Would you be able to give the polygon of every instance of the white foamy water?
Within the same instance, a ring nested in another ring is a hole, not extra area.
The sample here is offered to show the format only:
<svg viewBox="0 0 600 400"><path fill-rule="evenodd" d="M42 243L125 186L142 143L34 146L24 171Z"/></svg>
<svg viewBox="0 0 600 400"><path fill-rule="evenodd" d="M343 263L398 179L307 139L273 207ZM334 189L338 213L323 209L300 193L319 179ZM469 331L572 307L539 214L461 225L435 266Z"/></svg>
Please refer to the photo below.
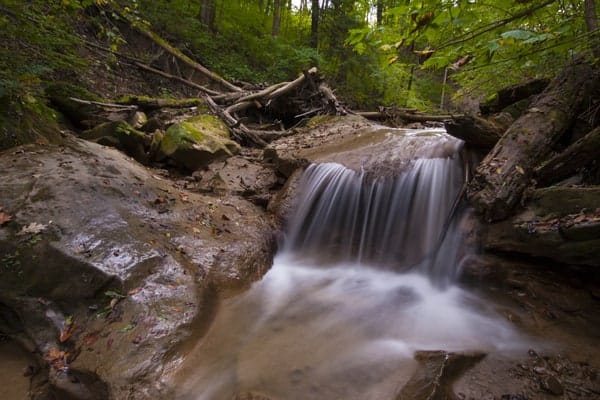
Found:
<svg viewBox="0 0 600 400"><path fill-rule="evenodd" d="M194 368L193 375L181 389L180 399L228 399L239 393L255 392L287 399L393 399L401 385L408 380L416 365L412 356L416 350L479 350L484 352L522 350L524 343L507 322L485 303L475 296L456 286L441 290L424 275L417 273L400 274L392 271L374 269L364 265L341 263L324 268L309 264L294 255L284 254L278 256L272 269L247 292L225 302L205 340L198 345L186 363Z"/></svg>
<svg viewBox="0 0 600 400"><path fill-rule="evenodd" d="M186 377L177 397L181 399L231 399L249 392L262 394L278 399L393 399L415 370L414 352L421 350L473 351L484 352L522 350L526 343L489 304L455 284L461 261L470 251L460 232L460 212L450 221L464 174L457 155L453 157L415 160L398 176L373 178L335 164L312 165L305 172L295 215L291 218L284 245L271 270L247 291L223 302L208 333L186 359L182 374Z"/></svg>

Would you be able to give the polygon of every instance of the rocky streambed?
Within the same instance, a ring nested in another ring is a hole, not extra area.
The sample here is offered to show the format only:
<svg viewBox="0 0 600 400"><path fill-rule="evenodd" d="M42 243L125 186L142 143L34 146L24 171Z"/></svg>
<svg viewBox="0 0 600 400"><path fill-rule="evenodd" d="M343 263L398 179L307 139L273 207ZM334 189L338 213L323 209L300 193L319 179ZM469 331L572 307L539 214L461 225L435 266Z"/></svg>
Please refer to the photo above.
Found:
<svg viewBox="0 0 600 400"><path fill-rule="evenodd" d="M141 399L172 398L179 381L174 379L192 348L204 339L225 300L234 298L269 271L276 246L276 236L287 212L293 207L295 172L313 161L337 161L360 170L366 154L378 154L389 145L389 129L372 126L360 117L317 119L306 132L276 141L264 151L243 149L239 155L218 159L189 175L143 166L116 150L68 136L63 146L29 145L0 152L0 217L0 326L3 367L2 398L14 398L25 389L33 399ZM398 380L397 399L512 399L597 398L600 394L600 345L598 258L593 247L582 257L576 257L577 248L545 253L545 243L528 249L526 233L518 245L492 232L510 232L496 225L486 234L474 223L463 228L472 233L472 240L495 252L471 257L464 266L460 286L476 293L531 344L516 352L477 354L424 351L415 355L415 369L409 376ZM395 161L383 157L374 161L373 173L387 174ZM238 399L274 398L264 393L249 391L236 394ZM593 235L576 236L589 250Z"/></svg>

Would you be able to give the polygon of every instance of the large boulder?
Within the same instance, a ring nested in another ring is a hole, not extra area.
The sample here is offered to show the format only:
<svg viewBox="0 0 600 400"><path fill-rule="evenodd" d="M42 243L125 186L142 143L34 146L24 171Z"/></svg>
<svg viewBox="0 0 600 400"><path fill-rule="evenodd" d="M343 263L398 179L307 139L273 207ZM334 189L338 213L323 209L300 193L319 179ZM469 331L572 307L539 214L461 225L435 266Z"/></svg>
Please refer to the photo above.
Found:
<svg viewBox="0 0 600 400"><path fill-rule="evenodd" d="M156 157L158 161L169 158L178 165L194 171L204 167L214 161L227 158L238 153L240 149L239 145L230 139L228 130L222 120L207 114L190 118L182 122L174 124L168 128L160 143Z"/></svg>
<svg viewBox="0 0 600 400"><path fill-rule="evenodd" d="M16 340L40 356L40 362L46 365L44 382L49 382L59 398L93 399L116 398L141 399L166 398L163 377L176 367L175 349L186 340L196 340L214 313L214 292L243 286L261 276L269 268L273 249L271 224L261 208L237 197L210 197L192 193L136 163L118 151L77 139L70 139L67 147L29 146L0 154L0 236L0 333Z"/></svg>

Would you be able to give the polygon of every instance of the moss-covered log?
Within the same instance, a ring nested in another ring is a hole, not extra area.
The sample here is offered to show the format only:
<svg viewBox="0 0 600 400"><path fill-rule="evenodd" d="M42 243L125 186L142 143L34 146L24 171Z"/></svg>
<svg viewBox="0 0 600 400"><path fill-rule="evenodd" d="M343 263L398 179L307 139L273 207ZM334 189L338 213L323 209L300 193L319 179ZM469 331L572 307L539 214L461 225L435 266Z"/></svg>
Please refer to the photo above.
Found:
<svg viewBox="0 0 600 400"><path fill-rule="evenodd" d="M206 110L208 109L204 100L200 98L185 98L181 99L163 98L157 98L133 95L123 97L117 100L117 103L127 105L133 105L138 106L143 109L151 110L163 108L177 108L200 107Z"/></svg>
<svg viewBox="0 0 600 400"><path fill-rule="evenodd" d="M508 217L521 200L523 192L530 184L536 167L544 160L551 149L570 126L581 107L584 99L597 83L598 77L597 70L582 59L577 59L558 76L551 83L533 103L526 113L514 122L478 167L469 188L468 196L475 207L488 221L499 220Z"/></svg>
<svg viewBox="0 0 600 400"><path fill-rule="evenodd" d="M507 127L476 116L465 115L455 117L450 120L445 122L445 128L449 134L460 139L464 140L469 147L487 152L493 148L503 134Z"/></svg>

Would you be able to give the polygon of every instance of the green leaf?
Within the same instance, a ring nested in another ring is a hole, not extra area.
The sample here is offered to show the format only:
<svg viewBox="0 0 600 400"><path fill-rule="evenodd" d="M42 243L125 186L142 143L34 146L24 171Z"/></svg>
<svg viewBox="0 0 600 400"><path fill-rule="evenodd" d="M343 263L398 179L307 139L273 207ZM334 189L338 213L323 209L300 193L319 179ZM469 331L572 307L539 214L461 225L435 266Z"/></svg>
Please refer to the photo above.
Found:
<svg viewBox="0 0 600 400"><path fill-rule="evenodd" d="M450 64L450 60L448 57L444 56L432 56L423 63L422 67L425 69L440 69L445 67L449 65Z"/></svg>
<svg viewBox="0 0 600 400"><path fill-rule="evenodd" d="M541 33L543 34L536 35L522 42L525 44L533 44L541 42L548 40L554 39L556 37L551 33Z"/></svg>
<svg viewBox="0 0 600 400"><path fill-rule="evenodd" d="M488 55L489 56L491 57L501 46L501 44L497 41L499 40L492 40L487 43Z"/></svg>
<svg viewBox="0 0 600 400"><path fill-rule="evenodd" d="M510 38L517 40L526 40L536 35L534 33L530 31L520 30L512 30L510 31L505 32L500 36L504 39L512 39Z"/></svg>
<svg viewBox="0 0 600 400"><path fill-rule="evenodd" d="M109 290L104 293L107 297L121 299L126 298L126 295L123 294L116 291L110 290Z"/></svg>
<svg viewBox="0 0 600 400"><path fill-rule="evenodd" d="M132 323L129 324L123 327L118 331L120 332L127 332L135 328L136 326L136 324Z"/></svg>

